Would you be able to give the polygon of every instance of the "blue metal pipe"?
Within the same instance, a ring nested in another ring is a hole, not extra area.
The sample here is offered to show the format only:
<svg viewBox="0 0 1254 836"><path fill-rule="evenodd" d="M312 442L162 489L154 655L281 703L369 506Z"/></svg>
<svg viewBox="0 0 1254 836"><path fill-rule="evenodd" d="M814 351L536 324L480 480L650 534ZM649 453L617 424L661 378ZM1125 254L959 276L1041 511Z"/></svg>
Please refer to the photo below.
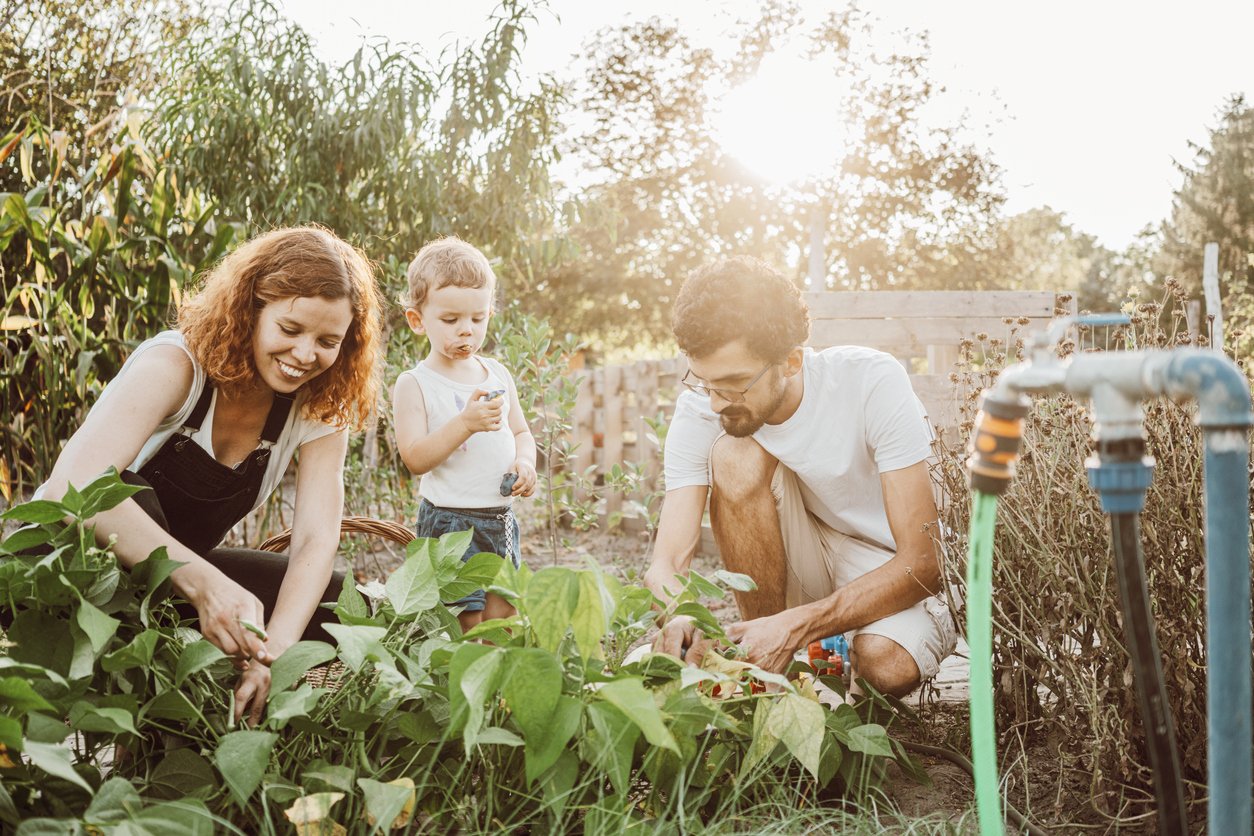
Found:
<svg viewBox="0 0 1254 836"><path fill-rule="evenodd" d="M1251 834L1252 740L1250 550L1248 428L1254 424L1248 380L1235 364L1216 352L1178 350L1163 369L1164 393L1173 398L1191 395L1199 404L1198 423L1203 429L1204 452L1207 589L1208 812L1210 834Z"/></svg>

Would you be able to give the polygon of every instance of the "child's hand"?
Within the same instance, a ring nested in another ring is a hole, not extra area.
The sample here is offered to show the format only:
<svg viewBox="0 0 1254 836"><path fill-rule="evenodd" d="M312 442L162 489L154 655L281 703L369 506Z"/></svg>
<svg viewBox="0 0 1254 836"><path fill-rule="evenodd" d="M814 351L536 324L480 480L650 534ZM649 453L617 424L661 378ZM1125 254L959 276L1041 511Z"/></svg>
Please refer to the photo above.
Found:
<svg viewBox="0 0 1254 836"><path fill-rule="evenodd" d="M487 391L477 388L461 413L461 418L468 432L473 433L495 431L501 427L504 402L502 398L487 399Z"/></svg>
<svg viewBox="0 0 1254 836"><path fill-rule="evenodd" d="M518 478L513 487L510 495L528 497L533 494L537 480L537 474L533 462L523 458L515 459L512 471L518 474Z"/></svg>

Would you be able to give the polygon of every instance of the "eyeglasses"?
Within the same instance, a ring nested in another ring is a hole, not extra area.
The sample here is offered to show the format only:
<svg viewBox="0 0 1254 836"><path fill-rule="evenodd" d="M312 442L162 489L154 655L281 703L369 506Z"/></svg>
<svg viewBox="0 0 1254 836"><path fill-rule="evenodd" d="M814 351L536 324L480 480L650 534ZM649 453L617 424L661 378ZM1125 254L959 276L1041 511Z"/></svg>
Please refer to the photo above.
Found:
<svg viewBox="0 0 1254 836"><path fill-rule="evenodd" d="M744 401L747 393L765 374L769 370L779 363L769 363L741 390L735 390L713 387L703 384L694 382L689 379L692 373L689 369L680 381L684 387L698 395L705 397L716 394L721 398L731 403L740 403Z"/></svg>

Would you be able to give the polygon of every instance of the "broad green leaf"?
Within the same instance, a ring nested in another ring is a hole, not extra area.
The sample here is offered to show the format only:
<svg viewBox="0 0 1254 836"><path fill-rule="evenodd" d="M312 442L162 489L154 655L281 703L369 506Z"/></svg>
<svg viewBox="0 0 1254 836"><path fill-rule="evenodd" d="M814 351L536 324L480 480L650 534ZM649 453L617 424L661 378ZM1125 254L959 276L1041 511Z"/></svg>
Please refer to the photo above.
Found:
<svg viewBox="0 0 1254 836"><path fill-rule="evenodd" d="M101 665L107 672L119 672L140 667L147 668L152 662L154 651L160 634L156 630L150 629L144 631L137 636L128 644L104 656L101 661Z"/></svg>
<svg viewBox="0 0 1254 836"><path fill-rule="evenodd" d="M319 759L311 763L302 774L302 783L307 791L317 792L334 791L352 792L356 772L348 766L328 764L325 760Z"/></svg>
<svg viewBox="0 0 1254 836"><path fill-rule="evenodd" d="M26 724L24 736L26 740L52 744L60 744L72 734L72 730L65 724L63 718L37 713L28 713L25 718Z"/></svg>
<svg viewBox="0 0 1254 836"><path fill-rule="evenodd" d="M635 678L623 678L605 684L597 691L597 695L611 703L639 727L649 742L655 746L667 749L678 754L679 750L674 738L666 727L659 709L651 692L645 689L642 680Z"/></svg>
<svg viewBox="0 0 1254 836"><path fill-rule="evenodd" d="M591 762L606 772L616 791L625 796L630 792L630 774L635 744L640 734L639 728L614 706L603 703L593 703L588 706L588 713L595 733L590 736Z"/></svg>
<svg viewBox="0 0 1254 836"><path fill-rule="evenodd" d="M364 795L367 821L373 828L382 824L382 830L397 829L407 826L412 816L416 800L416 794L413 780L409 778L402 778L386 783L364 778L356 780Z"/></svg>
<svg viewBox="0 0 1254 836"><path fill-rule="evenodd" d="M502 690L502 694L526 740L529 749L539 748L549 733L552 714L561 694L563 677L560 664L553 655L542 650L531 648L527 649L511 649L507 651L511 657L510 669Z"/></svg>
<svg viewBox="0 0 1254 836"><path fill-rule="evenodd" d="M450 737L461 732L468 716L468 706L461 684L462 678L471 665L493 650L491 647L475 643L465 643L457 646L448 662L448 695L450 715L448 733Z"/></svg>
<svg viewBox="0 0 1254 836"><path fill-rule="evenodd" d="M80 513L85 518L89 518L100 512L109 510L139 492L150 488L124 483L115 468L111 466L106 472L85 487L82 491L84 502ZM85 353L90 362L91 353Z"/></svg>
<svg viewBox="0 0 1254 836"><path fill-rule="evenodd" d="M524 740L516 734L504 728L493 726L482 730L477 737L477 745L504 745L512 747L524 746Z"/></svg>
<svg viewBox="0 0 1254 836"><path fill-rule="evenodd" d="M21 724L16 718L0 715L0 747L6 748L10 750L21 750L23 737Z"/></svg>
<svg viewBox="0 0 1254 836"><path fill-rule="evenodd" d="M732 590L744 592L748 592L757 590L757 585L753 578L746 574L727 571L728 570L718 569L713 574L714 579L722 583Z"/></svg>
<svg viewBox="0 0 1254 836"><path fill-rule="evenodd" d="M130 734L138 736L131 713L121 708L99 707L83 701L78 701L72 707L69 714L70 726L77 731L96 732L108 734Z"/></svg>
<svg viewBox="0 0 1254 836"><path fill-rule="evenodd" d="M89 793L93 793L92 787L73 769L71 762L71 749L55 744L42 743L26 740L23 751L35 766L49 774L71 782L81 787Z"/></svg>
<svg viewBox="0 0 1254 836"><path fill-rule="evenodd" d="M192 721L198 719L197 710L191 703L183 690L176 688L163 691L147 703L143 708L140 715L141 719L147 718L173 720L181 722Z"/></svg>
<svg viewBox="0 0 1254 836"><path fill-rule="evenodd" d="M419 550L409 557L388 579L386 583L388 598L397 614L402 616L413 615L432 608L440 603L440 592L435 570L426 551Z"/></svg>
<svg viewBox="0 0 1254 836"><path fill-rule="evenodd" d="M30 711L53 711L55 707L37 692L33 688L26 679L15 677L5 677L0 680L0 704L10 710L13 714L20 715Z"/></svg>
<svg viewBox="0 0 1254 836"><path fill-rule="evenodd" d="M559 645L571 625L579 598L579 580L575 573L568 569L557 567L547 567L536 573L529 581L522 602L524 611L529 619L539 646L551 652L556 652Z"/></svg>
<svg viewBox="0 0 1254 836"><path fill-rule="evenodd" d="M484 719L484 703L498 692L503 673L502 664L506 657L505 652L497 647L475 660L466 668L459 681L459 687L466 701L467 717L463 733L464 743L467 753L471 753Z"/></svg>
<svg viewBox="0 0 1254 836"><path fill-rule="evenodd" d="M469 529L461 532L450 532L440 536L438 540L430 550L432 563L439 574L443 576L447 573L449 578L454 577L460 568L461 558L469 547L473 538L473 531Z"/></svg>
<svg viewBox="0 0 1254 836"><path fill-rule="evenodd" d="M329 644L317 641L300 641L288 648L271 666L271 700L278 693L285 691L300 680L312 667L330 661L336 657L335 648Z"/></svg>
<svg viewBox="0 0 1254 836"><path fill-rule="evenodd" d="M14 644L7 649L12 658L20 662L35 664L46 667L63 676L68 675L74 655L74 638L69 628L70 623L53 615L37 610L24 610L17 615L7 632L6 639Z"/></svg>
<svg viewBox="0 0 1254 836"><path fill-rule="evenodd" d="M147 806L138 812L134 819L135 824L145 836L213 836L217 828L219 820L199 799L183 798L175 801L168 801Z"/></svg>
<svg viewBox="0 0 1254 836"><path fill-rule="evenodd" d="M750 774L754 767L771 754L779 742L778 735L771 730L770 723L770 715L775 704L773 700L763 698L759 698L756 702L753 721L753 731L750 745L741 764L740 777L744 778Z"/></svg>
<svg viewBox="0 0 1254 836"><path fill-rule="evenodd" d="M58 522L67 516L67 511L61 503L45 500L37 500L15 506L0 514L0 519L7 520L16 520L21 522L42 524Z"/></svg>
<svg viewBox="0 0 1254 836"><path fill-rule="evenodd" d="M120 777L111 777L102 784L83 815L84 822L103 823L117 822L131 819L142 807L143 803L137 791L129 781Z"/></svg>
<svg viewBox="0 0 1254 836"><path fill-rule="evenodd" d="M285 690L276 695L272 694L266 711L265 722L268 727L280 729L292 718L309 716L327 689L315 689L308 683L304 683L294 691Z"/></svg>
<svg viewBox="0 0 1254 836"><path fill-rule="evenodd" d="M583 703L575 698L563 695L558 700L550 720L549 734L533 744L529 740L525 750L525 775L529 784L535 781L555 764L559 757L564 753L569 742L579 727L583 711Z"/></svg>
<svg viewBox="0 0 1254 836"><path fill-rule="evenodd" d="M796 694L784 694L771 710L767 723L768 734L781 740L799 763L817 779L819 774L820 750L825 728L824 708L817 702Z"/></svg>
<svg viewBox="0 0 1254 836"><path fill-rule="evenodd" d="M559 752L553 767L543 777L541 783L545 803L551 810L551 815L560 819L570 799L572 789L579 774L579 759L573 752L564 750Z"/></svg>
<svg viewBox="0 0 1254 836"><path fill-rule="evenodd" d="M346 574L336 605L336 611L352 617L365 618L370 614L365 600L361 593L357 590L355 580L351 572Z"/></svg>
<svg viewBox="0 0 1254 836"><path fill-rule="evenodd" d="M185 647L179 657L176 668L174 680L176 687L181 687L188 677L222 659L226 658L224 653L218 647L207 640L201 639Z"/></svg>
<svg viewBox="0 0 1254 836"><path fill-rule="evenodd" d="M214 756L214 762L235 799L241 807L245 806L260 782L269 761L270 755L278 736L272 733L250 730L231 732L221 738Z"/></svg>
<svg viewBox="0 0 1254 836"><path fill-rule="evenodd" d="M358 671L368 658L377 660L390 658L390 654L380 641L387 635L387 628L364 625L326 624L324 628L336 638L338 647L338 655L351 670Z"/></svg>
<svg viewBox="0 0 1254 836"><path fill-rule="evenodd" d="M16 531L0 545L0 552L15 554L48 542L55 536L55 532L48 527L40 526L27 526Z"/></svg>
<svg viewBox="0 0 1254 836"><path fill-rule="evenodd" d="M500 556L484 552L475 554L467 561L461 564L456 577L440 586L440 594L443 600L454 601L466 596L479 589L485 589L490 586L499 574L501 566L504 562Z"/></svg>
<svg viewBox="0 0 1254 836"><path fill-rule="evenodd" d="M191 748L179 748L168 753L157 765L150 776L148 791L164 798L179 798L213 790L216 782L212 768L207 760Z"/></svg>
<svg viewBox="0 0 1254 836"><path fill-rule="evenodd" d="M881 724L866 724L850 729L849 734L849 739L847 744L850 750L870 755L892 757L891 743L886 730Z"/></svg>
<svg viewBox="0 0 1254 836"><path fill-rule="evenodd" d="M602 659L601 641L609 628L609 607L597 574L589 571L578 573L579 590L578 601L571 623L576 644L582 656L586 659Z"/></svg>

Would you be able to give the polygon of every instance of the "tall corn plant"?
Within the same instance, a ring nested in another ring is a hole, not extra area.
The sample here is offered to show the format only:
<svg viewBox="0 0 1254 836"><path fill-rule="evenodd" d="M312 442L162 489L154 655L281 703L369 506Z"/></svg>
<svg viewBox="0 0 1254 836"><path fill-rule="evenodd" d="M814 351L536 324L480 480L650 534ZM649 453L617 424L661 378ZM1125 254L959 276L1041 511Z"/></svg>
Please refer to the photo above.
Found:
<svg viewBox="0 0 1254 836"><path fill-rule="evenodd" d="M64 440L79 426L85 411L136 343L165 327L183 288L195 272L216 260L239 234L239 227L215 220L215 207L185 185L140 139L141 114L122 110L115 122L121 125L111 146L79 163L67 152L63 134L49 130L34 117L0 141L0 159L17 154L25 190L0 193L0 329L0 421L0 487L6 500L33 487L48 472Z"/></svg>

